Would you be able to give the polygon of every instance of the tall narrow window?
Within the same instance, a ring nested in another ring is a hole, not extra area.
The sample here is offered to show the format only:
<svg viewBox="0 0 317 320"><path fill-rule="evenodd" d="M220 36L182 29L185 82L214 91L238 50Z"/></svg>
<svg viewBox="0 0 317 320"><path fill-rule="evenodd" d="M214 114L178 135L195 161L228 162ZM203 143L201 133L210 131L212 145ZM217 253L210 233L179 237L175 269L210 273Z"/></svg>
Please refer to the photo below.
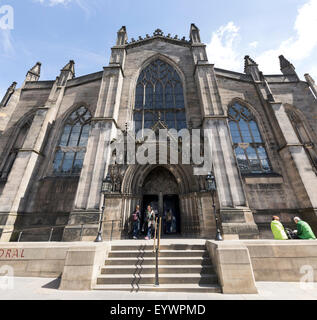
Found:
<svg viewBox="0 0 317 320"><path fill-rule="evenodd" d="M8 176L14 164L16 158L20 149L22 148L34 118L34 115L30 116L27 120L19 130L18 134L12 147L1 169L0 174L0 179L7 179Z"/></svg>
<svg viewBox="0 0 317 320"><path fill-rule="evenodd" d="M136 93L134 111L135 132L145 128L152 128L159 119L166 124L168 128L174 128L178 130L186 128L186 119L183 88L180 77L174 68L160 59L157 59L144 69L139 76L136 88Z"/></svg>
<svg viewBox="0 0 317 320"><path fill-rule="evenodd" d="M237 103L230 107L228 111L229 123L233 144L237 160L241 173L245 174L248 173L267 173L271 172L271 168L263 140L259 131L258 126L253 115L248 108Z"/></svg>
<svg viewBox="0 0 317 320"><path fill-rule="evenodd" d="M69 175L75 175L79 174L82 168L90 129L91 114L85 107L81 107L70 115L67 120L64 126L62 135L59 142L55 155L53 166L53 170L54 174Z"/></svg>

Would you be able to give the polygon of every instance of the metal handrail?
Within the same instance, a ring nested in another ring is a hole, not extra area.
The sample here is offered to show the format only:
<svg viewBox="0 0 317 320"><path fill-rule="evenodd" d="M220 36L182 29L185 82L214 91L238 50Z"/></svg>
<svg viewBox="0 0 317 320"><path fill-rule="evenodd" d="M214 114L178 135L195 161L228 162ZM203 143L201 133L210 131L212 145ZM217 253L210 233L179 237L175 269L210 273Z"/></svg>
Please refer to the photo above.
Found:
<svg viewBox="0 0 317 320"><path fill-rule="evenodd" d="M158 266L159 264L158 259L160 248L161 229L161 224L162 218L160 217L155 219L155 231L154 242L154 246L153 251L155 251L156 261L156 265L155 282L155 286L159 286L159 270ZM159 220L159 225L158 227L159 229L157 233L157 223ZM158 237L157 235L158 232Z"/></svg>
<svg viewBox="0 0 317 320"><path fill-rule="evenodd" d="M49 226L41 227L34 227L21 229L17 229L5 231L2 232L2 234L9 233L19 233L18 239L17 242L20 242L23 232L26 232L36 230L50 230L50 233L48 242L50 242L52 238L54 230L55 229L63 228L68 227L80 226L81 228L80 237L82 240L83 231L83 227L87 225L95 225L100 223L100 220L95 222L90 222L82 224L77 224L69 225L71 224ZM103 223L106 221L111 221L112 223L112 225L114 221L120 221L118 220L102 220L101 222Z"/></svg>

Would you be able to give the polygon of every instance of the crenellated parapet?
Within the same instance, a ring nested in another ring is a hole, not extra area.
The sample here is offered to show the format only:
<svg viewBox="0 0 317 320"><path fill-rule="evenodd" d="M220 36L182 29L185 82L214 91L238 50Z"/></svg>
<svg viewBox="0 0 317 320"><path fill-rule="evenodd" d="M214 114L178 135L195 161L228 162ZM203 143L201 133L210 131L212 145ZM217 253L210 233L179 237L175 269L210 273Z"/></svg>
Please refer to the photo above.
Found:
<svg viewBox="0 0 317 320"><path fill-rule="evenodd" d="M191 44L191 40L186 40L186 37L179 38L177 34L173 36L169 33L166 35L164 35L164 32L160 29L159 28L154 31L152 35L146 34L144 37L140 36L136 39L135 38L131 38L130 43L127 39L125 44L129 47L143 44L154 39L159 39L180 45L187 45Z"/></svg>

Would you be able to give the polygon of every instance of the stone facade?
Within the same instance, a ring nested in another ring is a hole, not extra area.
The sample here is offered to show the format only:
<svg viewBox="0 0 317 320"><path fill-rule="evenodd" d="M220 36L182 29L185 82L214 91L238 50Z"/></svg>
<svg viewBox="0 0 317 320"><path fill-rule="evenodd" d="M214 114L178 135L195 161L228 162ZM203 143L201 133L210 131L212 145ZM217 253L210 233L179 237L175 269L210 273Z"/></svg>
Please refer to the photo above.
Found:
<svg viewBox="0 0 317 320"><path fill-rule="evenodd" d="M299 79L292 64L280 55L281 75L263 75L255 61L246 55L244 74L216 68L207 58L205 44L201 43L199 29L192 23L189 40L164 34L160 29L156 30L153 35L128 42L126 28L122 27L118 32L116 45L112 49L110 63L99 72L75 78L74 62L70 61L61 71L60 75L54 81L39 81L41 64L37 63L28 73L21 88L16 88L16 83L12 83L0 104L0 217L1 241L15 241L19 236L21 241L54 240L73 241L94 239L97 233L103 199L101 192L102 180L110 173L114 184L112 193L106 196L103 229L104 239L128 238L130 215L136 204L155 203L158 211L163 212L169 203L178 214L178 237L213 238L215 234L215 224L210 193L206 192L205 177L193 175L193 165L187 164L143 165L109 165L112 155L112 143L117 136L118 130L124 131L132 121L136 98L136 86L140 72L157 58L175 69L182 82L187 126L192 129L206 129L208 144L215 151L212 155L213 170L217 183L216 206L224 239L271 238L269 226L272 214L278 214L285 225L291 224L293 215L302 216L317 232L317 175L317 86L309 74L305 75L306 82ZM228 108L237 102L252 112L260 131L271 168L270 172L246 173L240 170L234 149L228 119ZM68 118L82 106L91 114L89 135L85 148L85 154L81 171L76 174L56 174L53 169L56 151Z"/></svg>

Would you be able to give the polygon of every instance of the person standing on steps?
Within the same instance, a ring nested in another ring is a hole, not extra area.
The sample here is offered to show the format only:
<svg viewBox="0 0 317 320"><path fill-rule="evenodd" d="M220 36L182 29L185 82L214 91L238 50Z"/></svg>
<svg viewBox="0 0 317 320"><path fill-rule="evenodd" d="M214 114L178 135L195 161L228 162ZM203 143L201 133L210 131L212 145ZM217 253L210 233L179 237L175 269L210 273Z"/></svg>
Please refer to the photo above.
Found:
<svg viewBox="0 0 317 320"><path fill-rule="evenodd" d="M132 214L133 230L133 239L138 239L140 228L140 209L139 205L137 205L135 210Z"/></svg>
<svg viewBox="0 0 317 320"><path fill-rule="evenodd" d="M147 208L145 217L145 221L147 225L148 229L147 232L147 236L144 238L147 240L151 239L152 234L155 223L155 213L150 205Z"/></svg>

